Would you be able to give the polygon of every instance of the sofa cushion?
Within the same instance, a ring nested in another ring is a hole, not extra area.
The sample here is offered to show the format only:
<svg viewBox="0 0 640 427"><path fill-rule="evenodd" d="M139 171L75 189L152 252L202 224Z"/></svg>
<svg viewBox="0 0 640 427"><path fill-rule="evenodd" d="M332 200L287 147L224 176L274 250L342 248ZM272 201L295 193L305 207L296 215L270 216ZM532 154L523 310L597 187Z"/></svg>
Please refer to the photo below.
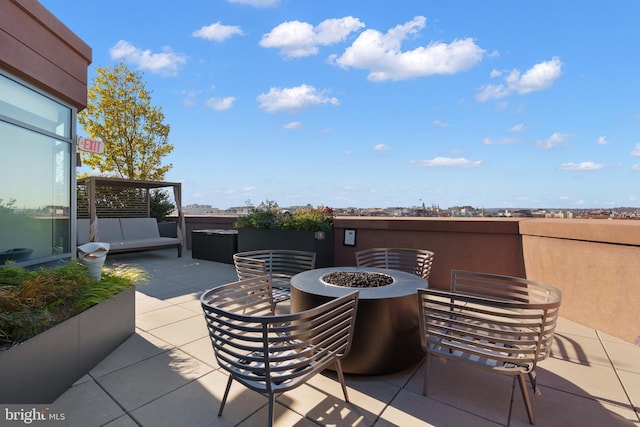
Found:
<svg viewBox="0 0 640 427"><path fill-rule="evenodd" d="M82 219L78 219L76 225L77 245L81 245L89 242L89 225L90 227L89 219L84 218Z"/></svg>
<svg viewBox="0 0 640 427"><path fill-rule="evenodd" d="M139 239L160 238L159 230L156 218L121 218L120 223L122 231L122 240L129 241Z"/></svg>
<svg viewBox="0 0 640 427"><path fill-rule="evenodd" d="M157 238L144 238L114 242L111 246L111 251L114 252L125 251L137 249L145 249L169 247L177 247L180 243L179 239L176 238L161 237Z"/></svg>
<svg viewBox="0 0 640 427"><path fill-rule="evenodd" d="M96 241L103 242L115 242L123 240L123 236L120 225L120 220L117 218L97 218L97 234Z"/></svg>

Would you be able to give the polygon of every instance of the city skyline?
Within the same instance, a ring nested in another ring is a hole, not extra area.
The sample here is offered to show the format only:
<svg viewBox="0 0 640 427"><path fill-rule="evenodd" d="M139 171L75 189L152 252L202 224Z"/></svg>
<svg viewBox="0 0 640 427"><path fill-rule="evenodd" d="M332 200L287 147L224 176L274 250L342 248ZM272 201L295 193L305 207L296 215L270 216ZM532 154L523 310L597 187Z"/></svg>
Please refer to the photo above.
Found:
<svg viewBox="0 0 640 427"><path fill-rule="evenodd" d="M637 2L569 4L547 1L523 4L462 1L433 4L399 1L391 5L361 1L312 3L289 0L220 0L184 6L165 0L81 4L45 0L41 3L94 49L89 81L95 76L95 68L123 61L132 69L142 72L154 104L161 107L171 128L170 141L176 148L165 161L174 165L165 180L183 183L183 202L239 207L247 201L275 200L282 205L373 206L413 206L422 203L455 206L578 208L634 207L639 205L640 142L637 74L639 67L631 48L640 31L634 20L640 10Z"/></svg>

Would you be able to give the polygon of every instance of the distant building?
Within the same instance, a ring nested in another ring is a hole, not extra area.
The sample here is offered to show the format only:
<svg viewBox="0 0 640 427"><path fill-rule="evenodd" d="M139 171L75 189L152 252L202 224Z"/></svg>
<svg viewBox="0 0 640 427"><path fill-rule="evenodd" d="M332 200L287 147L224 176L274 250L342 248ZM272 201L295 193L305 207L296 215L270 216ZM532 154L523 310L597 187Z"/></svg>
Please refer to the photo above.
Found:
<svg viewBox="0 0 640 427"><path fill-rule="evenodd" d="M183 207L183 211L185 215L219 215L223 213L219 208L214 208L210 205L190 204Z"/></svg>

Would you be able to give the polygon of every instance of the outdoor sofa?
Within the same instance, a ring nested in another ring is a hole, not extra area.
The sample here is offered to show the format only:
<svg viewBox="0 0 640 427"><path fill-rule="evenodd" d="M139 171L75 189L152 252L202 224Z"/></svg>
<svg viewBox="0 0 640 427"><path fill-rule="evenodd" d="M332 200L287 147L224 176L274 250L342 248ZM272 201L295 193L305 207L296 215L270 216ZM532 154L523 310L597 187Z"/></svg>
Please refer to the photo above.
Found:
<svg viewBox="0 0 640 427"><path fill-rule="evenodd" d="M176 237L166 237L160 236L158 224L156 218L97 218L97 227L96 242L105 242L110 244L110 253L129 252L135 251L168 248L177 248L178 252L178 257L182 257L182 243L180 239ZM77 244L80 245L89 242L89 219L78 219L77 226Z"/></svg>

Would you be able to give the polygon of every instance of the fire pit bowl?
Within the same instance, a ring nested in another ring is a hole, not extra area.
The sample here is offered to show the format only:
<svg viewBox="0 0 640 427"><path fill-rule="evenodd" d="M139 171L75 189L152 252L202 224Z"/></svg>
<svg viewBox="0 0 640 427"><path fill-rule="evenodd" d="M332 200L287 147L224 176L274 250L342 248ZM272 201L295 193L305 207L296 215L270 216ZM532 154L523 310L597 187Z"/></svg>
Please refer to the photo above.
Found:
<svg viewBox="0 0 640 427"><path fill-rule="evenodd" d="M417 289L427 287L427 282L419 276L396 270L362 267L333 267L305 271L294 276L291 280L291 311L296 312L312 308L357 289L360 293L351 352L341 361L343 371L350 374L379 375L400 371L414 365L424 357L420 342L418 318ZM348 282L355 282L357 278L367 277L361 273L375 273L376 282L380 282L380 275L391 279L391 283L371 287L361 286L342 286L330 283L332 278L340 276Z"/></svg>

